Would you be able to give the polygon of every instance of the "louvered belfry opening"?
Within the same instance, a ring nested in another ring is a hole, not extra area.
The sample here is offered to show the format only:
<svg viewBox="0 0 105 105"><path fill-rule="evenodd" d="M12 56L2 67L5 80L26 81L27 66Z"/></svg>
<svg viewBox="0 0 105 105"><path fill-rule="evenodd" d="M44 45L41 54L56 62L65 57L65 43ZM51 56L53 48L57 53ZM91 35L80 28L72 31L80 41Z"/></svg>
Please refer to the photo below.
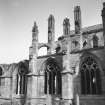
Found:
<svg viewBox="0 0 105 105"><path fill-rule="evenodd" d="M60 68L57 63L53 58L49 58L49 60L48 58L46 62L45 73L45 82L44 87L45 85L44 90L45 94L58 95L62 94L61 93L62 88L62 84L61 75Z"/></svg>
<svg viewBox="0 0 105 105"><path fill-rule="evenodd" d="M96 61L93 57L89 56L90 57L86 57L82 63L80 68L81 78L81 93L84 94L101 94L101 81L100 74L100 70L99 66Z"/></svg>

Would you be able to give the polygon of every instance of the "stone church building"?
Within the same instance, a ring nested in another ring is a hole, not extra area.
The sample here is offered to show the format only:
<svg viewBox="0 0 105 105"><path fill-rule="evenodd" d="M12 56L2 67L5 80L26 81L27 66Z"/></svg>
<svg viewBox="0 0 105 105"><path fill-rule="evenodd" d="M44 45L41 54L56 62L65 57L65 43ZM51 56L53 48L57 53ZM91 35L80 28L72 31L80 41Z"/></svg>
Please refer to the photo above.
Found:
<svg viewBox="0 0 105 105"><path fill-rule="evenodd" d="M39 43L38 40L38 32L39 34L38 28L35 21L33 28L32 29L32 44L29 49L29 60L25 60L18 63L8 64L1 64L0 67L0 105L105 105L105 3L103 3L103 7L102 14L100 14L102 17L102 24L98 24L93 26L83 28L81 25L81 13L80 6L76 6L74 9L74 18L75 30L71 31L70 28L70 23L68 18L65 18L63 22L63 34L62 36L58 38L58 41L54 41L55 33L55 20L53 15L50 15L48 19L48 43ZM47 49L47 55L42 56L38 56L38 52L41 47L46 47Z"/></svg>

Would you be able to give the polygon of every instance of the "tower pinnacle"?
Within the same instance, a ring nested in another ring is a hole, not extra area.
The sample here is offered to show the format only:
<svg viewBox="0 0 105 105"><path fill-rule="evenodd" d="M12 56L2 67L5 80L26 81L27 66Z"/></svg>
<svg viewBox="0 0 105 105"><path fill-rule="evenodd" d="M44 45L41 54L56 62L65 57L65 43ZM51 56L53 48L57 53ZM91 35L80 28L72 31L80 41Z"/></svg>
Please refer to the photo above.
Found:
<svg viewBox="0 0 105 105"><path fill-rule="evenodd" d="M81 11L80 6L75 6L74 9L74 17L75 29L75 33L78 34L80 33L81 29Z"/></svg>
<svg viewBox="0 0 105 105"><path fill-rule="evenodd" d="M36 45L38 42L38 27L35 21L34 24L34 25L32 29L32 46L36 46Z"/></svg>
<svg viewBox="0 0 105 105"><path fill-rule="evenodd" d="M38 32L38 27L35 21L34 24L34 25L32 29L32 32Z"/></svg>
<svg viewBox="0 0 105 105"><path fill-rule="evenodd" d="M54 49L53 48L55 36L55 20L53 15L50 15L48 19L48 42L50 46L47 50L48 54L52 54Z"/></svg>
<svg viewBox="0 0 105 105"><path fill-rule="evenodd" d="M63 35L70 35L70 23L68 18L65 18L63 22Z"/></svg>
<svg viewBox="0 0 105 105"><path fill-rule="evenodd" d="M54 41L55 35L55 20L53 15L50 15L48 19L48 43L52 43Z"/></svg>

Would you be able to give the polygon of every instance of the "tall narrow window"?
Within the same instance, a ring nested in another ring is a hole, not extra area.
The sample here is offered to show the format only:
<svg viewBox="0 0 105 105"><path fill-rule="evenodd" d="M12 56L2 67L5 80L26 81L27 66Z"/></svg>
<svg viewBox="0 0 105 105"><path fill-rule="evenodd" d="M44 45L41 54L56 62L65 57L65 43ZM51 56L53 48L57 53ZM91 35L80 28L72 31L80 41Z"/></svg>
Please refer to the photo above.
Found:
<svg viewBox="0 0 105 105"><path fill-rule="evenodd" d="M1 85L1 81L2 77L1 79L2 73L2 68L0 66L0 87Z"/></svg>
<svg viewBox="0 0 105 105"><path fill-rule="evenodd" d="M100 70L98 65L96 61L95 62L95 58L94 60L91 56L87 57L86 57L82 63L80 68L81 76L81 90L82 94L101 94L101 83L100 74Z"/></svg>
<svg viewBox="0 0 105 105"><path fill-rule="evenodd" d="M98 46L98 38L95 34L93 37L93 48L99 47Z"/></svg>
<svg viewBox="0 0 105 105"><path fill-rule="evenodd" d="M45 89L45 94L53 94L60 95L61 94L61 90L62 84L61 86L62 81L61 80L61 76L60 69L56 62L55 63L54 59L49 59L51 60L48 60L46 64L45 77L45 86L44 91Z"/></svg>
<svg viewBox="0 0 105 105"><path fill-rule="evenodd" d="M1 78L2 74L2 68L0 66L0 88L2 86L2 76ZM0 89L0 95L1 97L1 92L2 90Z"/></svg>
<svg viewBox="0 0 105 105"><path fill-rule="evenodd" d="M26 74L28 73L28 68L22 63L21 62L19 69L19 73L17 75L17 83L16 90L16 94L25 94L27 90L27 78Z"/></svg>
<svg viewBox="0 0 105 105"><path fill-rule="evenodd" d="M26 83L27 83L26 79L26 75L20 75L20 94L25 94L26 92Z"/></svg>
<svg viewBox="0 0 105 105"><path fill-rule="evenodd" d="M19 75L17 73L16 77L16 81L17 79L16 84L16 94L20 93L18 92L19 90L18 91L19 87Z"/></svg>

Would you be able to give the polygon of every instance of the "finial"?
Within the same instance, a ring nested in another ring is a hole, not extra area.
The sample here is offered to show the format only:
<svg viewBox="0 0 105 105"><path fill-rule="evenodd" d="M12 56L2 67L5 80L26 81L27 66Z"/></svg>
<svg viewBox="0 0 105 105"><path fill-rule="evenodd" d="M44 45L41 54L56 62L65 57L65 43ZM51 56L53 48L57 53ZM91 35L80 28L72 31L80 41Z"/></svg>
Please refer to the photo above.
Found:
<svg viewBox="0 0 105 105"><path fill-rule="evenodd" d="M35 21L34 24L34 25L32 29L32 32L38 32L38 27Z"/></svg>

